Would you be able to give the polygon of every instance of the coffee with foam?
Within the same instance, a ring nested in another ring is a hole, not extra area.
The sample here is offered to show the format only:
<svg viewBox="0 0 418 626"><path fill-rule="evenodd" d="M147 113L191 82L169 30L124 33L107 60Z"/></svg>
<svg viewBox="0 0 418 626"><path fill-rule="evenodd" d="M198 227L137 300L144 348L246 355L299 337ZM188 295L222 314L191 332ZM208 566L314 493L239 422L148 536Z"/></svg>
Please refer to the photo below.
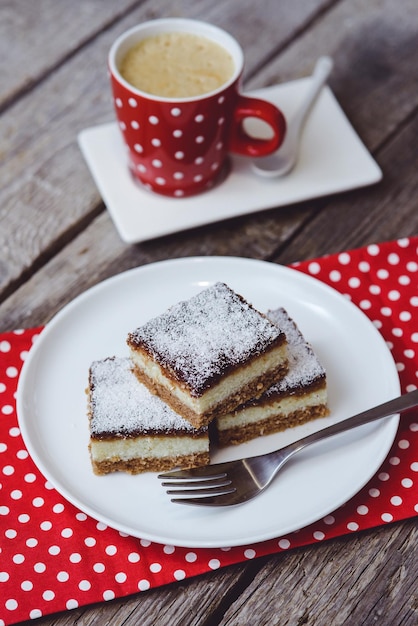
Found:
<svg viewBox="0 0 418 626"><path fill-rule="evenodd" d="M137 89L160 97L180 99L194 97L217 90L231 78L235 70L235 65L232 57L227 50L215 42L205 37L185 32L166 32L142 40L129 49L122 60L119 70L124 79Z"/></svg>

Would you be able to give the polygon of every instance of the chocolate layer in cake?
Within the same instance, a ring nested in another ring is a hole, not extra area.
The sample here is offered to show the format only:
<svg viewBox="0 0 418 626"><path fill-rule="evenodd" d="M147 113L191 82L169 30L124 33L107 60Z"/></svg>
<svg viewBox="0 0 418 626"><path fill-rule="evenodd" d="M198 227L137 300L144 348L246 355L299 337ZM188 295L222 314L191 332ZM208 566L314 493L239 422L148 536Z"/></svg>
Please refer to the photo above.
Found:
<svg viewBox="0 0 418 626"><path fill-rule="evenodd" d="M180 302L161 315L130 333L127 340L138 379L197 428L207 424L215 417L231 411L251 398L258 397L287 371L286 335L271 321L223 283L217 283L188 300Z"/></svg>
<svg viewBox="0 0 418 626"><path fill-rule="evenodd" d="M267 314L269 318L285 332L287 338L289 371L283 378L275 383L257 400L251 400L235 410L217 418L216 427L218 441L221 446L243 443L256 437L266 435L299 425L311 420L328 415L327 398L326 373L310 345L306 341L296 325L284 309L280 308Z"/></svg>
<svg viewBox="0 0 418 626"><path fill-rule="evenodd" d="M89 449L94 472L99 475L120 470L134 474L146 471L166 471L177 466L190 467L209 463L209 440L207 428L195 429L138 381L132 370L131 359L113 357L100 361L93 362L89 370L88 406L90 437Z"/></svg>

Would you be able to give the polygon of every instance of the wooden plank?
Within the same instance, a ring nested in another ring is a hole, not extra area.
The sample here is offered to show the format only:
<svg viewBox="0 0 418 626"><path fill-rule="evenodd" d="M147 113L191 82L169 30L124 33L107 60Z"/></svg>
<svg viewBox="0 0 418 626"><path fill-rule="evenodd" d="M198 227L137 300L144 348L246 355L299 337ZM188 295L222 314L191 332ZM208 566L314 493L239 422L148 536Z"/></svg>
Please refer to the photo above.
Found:
<svg viewBox="0 0 418 626"><path fill-rule="evenodd" d="M370 531L346 539L342 538L320 546L312 546L296 553L282 555L269 559L254 580L231 606L220 623L224 626L236 626L251 623L252 616L257 615L257 625L262 626L305 624L312 626L358 624L369 626L377 623L415 625L418 619L415 586L417 571L417 532L416 523L412 520L404 524Z"/></svg>
<svg viewBox="0 0 418 626"><path fill-rule="evenodd" d="M213 619L213 615L222 606L224 597L234 592L236 588L240 589L241 578L245 586L246 576L246 565L240 565L227 568L218 572L206 574L197 578L184 581L180 584L176 584L161 588L151 592L134 596L127 602L120 602L113 623L120 623L126 626L146 626L187 624L187 626L199 626L205 624L208 619ZM106 623L111 623L106 619L108 615L99 613L88 626L101 626Z"/></svg>
<svg viewBox="0 0 418 626"><path fill-rule="evenodd" d="M415 0L405 0L401 3L396 3L391 0L351 0L336 4L321 20L300 37L291 43L288 48L261 71L250 82L251 87L282 82L310 74L316 59L323 54L331 55L335 64L329 83L340 104L367 147L373 152L383 142L417 109L418 77L415 67L418 50L418 13Z"/></svg>
<svg viewBox="0 0 418 626"><path fill-rule="evenodd" d="M188 256L211 255L247 256L263 259L273 255L280 243L284 243L299 227L304 210L302 209L295 215L293 211L279 210L262 215L249 216L240 220L232 220L216 227L208 227L171 236L136 246L128 246L120 240L107 213L103 213L75 239L66 246L0 305L0 331L45 324L60 309L77 295L98 282L127 269L163 259Z"/></svg>
<svg viewBox="0 0 418 626"><path fill-rule="evenodd" d="M126 12L133 3L132 0L122 0L117 3L107 0L86 0L76 5L70 2L58 2L54 0L38 0L32 3L25 0L13 0L13 2L1 2L0 7L0 53L2 59L8 59L0 65L0 109L2 109L22 91L27 89L61 63L88 40Z"/></svg>
<svg viewBox="0 0 418 626"><path fill-rule="evenodd" d="M288 264L298 260L310 258L376 242L411 236L418 234L418 214L416 200L418 193L417 162L418 126L418 116L415 116L390 142L382 147L376 154L385 174L383 179L378 185L346 194L340 198L331 199L322 209L317 211L305 229L297 235L284 251L273 257L276 262Z"/></svg>

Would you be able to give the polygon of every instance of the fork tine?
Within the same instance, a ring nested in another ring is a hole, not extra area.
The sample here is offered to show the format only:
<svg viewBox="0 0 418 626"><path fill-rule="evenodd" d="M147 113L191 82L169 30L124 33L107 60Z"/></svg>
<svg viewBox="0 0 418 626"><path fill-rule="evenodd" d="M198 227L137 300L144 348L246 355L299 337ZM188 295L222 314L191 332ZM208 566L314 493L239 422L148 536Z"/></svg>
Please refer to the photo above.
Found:
<svg viewBox="0 0 418 626"><path fill-rule="evenodd" d="M224 478L215 478L213 481L209 476L207 480L197 480L199 479L189 481L185 480L174 480L164 481L160 484L164 487L172 487L189 488L189 494L192 489L194 491L199 488L212 489L210 488L221 487L226 486L231 484L231 480L226 477Z"/></svg>
<svg viewBox="0 0 418 626"><path fill-rule="evenodd" d="M201 506L231 506L231 500L230 495L236 490L232 489L231 491L211 496L206 496L191 498L171 498L171 502L176 503L188 505Z"/></svg>
<svg viewBox="0 0 418 626"><path fill-rule="evenodd" d="M212 497L210 494L225 495L233 493L237 490L229 484L231 483L225 485L205 487L196 489L169 489L165 492L169 495L180 496L186 495L195 497L198 496Z"/></svg>

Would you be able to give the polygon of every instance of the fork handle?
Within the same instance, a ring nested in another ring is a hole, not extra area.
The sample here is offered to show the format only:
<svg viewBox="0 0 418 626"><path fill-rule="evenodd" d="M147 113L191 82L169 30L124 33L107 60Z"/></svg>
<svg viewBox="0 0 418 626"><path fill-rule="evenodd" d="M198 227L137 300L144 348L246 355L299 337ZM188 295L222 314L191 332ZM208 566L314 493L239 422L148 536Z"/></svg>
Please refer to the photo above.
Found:
<svg viewBox="0 0 418 626"><path fill-rule="evenodd" d="M297 452L309 445L332 436L371 422L406 410L418 406L418 389L413 391L365 411L307 436L281 449L271 453L271 455L281 457L286 450L286 458Z"/></svg>

